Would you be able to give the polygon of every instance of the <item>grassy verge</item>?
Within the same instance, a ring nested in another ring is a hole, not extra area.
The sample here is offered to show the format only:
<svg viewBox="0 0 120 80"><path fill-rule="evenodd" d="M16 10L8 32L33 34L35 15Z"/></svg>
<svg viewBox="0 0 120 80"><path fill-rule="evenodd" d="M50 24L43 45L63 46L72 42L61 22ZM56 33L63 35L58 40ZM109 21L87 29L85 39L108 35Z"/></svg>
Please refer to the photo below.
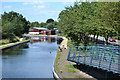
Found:
<svg viewBox="0 0 120 80"><path fill-rule="evenodd" d="M57 72L61 75L62 78L82 78L80 74L79 76L79 71L75 66L74 67L75 63L68 62L64 54L64 53L63 53L59 51L57 51L56 62L55 61L56 67L55 68ZM65 53L65 54L66 54L67 53ZM64 59L63 60L63 58L64 58Z"/></svg>
<svg viewBox="0 0 120 80"><path fill-rule="evenodd" d="M0 46L0 49L4 48L17 44L28 41L30 40L24 40L22 41L21 41L13 43L4 44Z"/></svg>
<svg viewBox="0 0 120 80"><path fill-rule="evenodd" d="M73 64L69 65L66 65L64 66L68 68L68 72L71 73L76 73L77 71L75 67L74 68Z"/></svg>
<svg viewBox="0 0 120 80"><path fill-rule="evenodd" d="M56 68L57 72L61 72L60 71L58 67L60 61L59 60L62 55L60 51L58 49L56 59L55 65L56 63Z"/></svg>
<svg viewBox="0 0 120 80"><path fill-rule="evenodd" d="M81 76L79 74L79 70L77 68L76 69L74 65L76 64L68 61L67 60L68 50L65 50L61 52L58 50L57 52L55 64L55 70L60 74L62 78L81 78ZM70 40L68 40L68 45L71 45L72 45ZM68 47L69 50L69 46Z"/></svg>

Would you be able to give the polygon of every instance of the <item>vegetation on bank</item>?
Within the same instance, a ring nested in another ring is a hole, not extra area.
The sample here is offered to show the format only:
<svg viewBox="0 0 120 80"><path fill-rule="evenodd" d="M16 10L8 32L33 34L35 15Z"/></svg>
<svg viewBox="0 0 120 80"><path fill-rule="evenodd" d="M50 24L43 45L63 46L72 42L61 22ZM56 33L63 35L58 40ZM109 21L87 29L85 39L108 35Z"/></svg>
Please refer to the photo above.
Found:
<svg viewBox="0 0 120 80"><path fill-rule="evenodd" d="M30 40L25 40L23 39L22 41L11 43L0 45L0 49L8 47L14 45L21 43L28 41Z"/></svg>
<svg viewBox="0 0 120 80"><path fill-rule="evenodd" d="M60 51L58 49L57 52L55 63L56 64L55 67L56 70L58 70L56 71L60 73L60 69L58 68L59 62L59 60L62 55Z"/></svg>
<svg viewBox="0 0 120 80"><path fill-rule="evenodd" d="M1 25L2 27L0 31L0 34L2 34L2 44L5 44L19 41L19 38L22 37L22 34L26 33L26 31L27 33L30 27L30 22L25 19L22 15L22 14L17 13L17 12L12 11L8 13L4 12L5 13L1 15L1 19L0 19L2 24Z"/></svg>
<svg viewBox="0 0 120 80"><path fill-rule="evenodd" d="M78 71L76 69L73 65L73 64L69 65L65 65L65 67L69 68L68 69L69 74L70 72L74 73Z"/></svg>
<svg viewBox="0 0 120 80"><path fill-rule="evenodd" d="M119 8L120 2L90 2L92 3L86 2L77 2L73 5L75 6L71 6L65 7L65 10L61 11L61 13L59 15L59 22L58 27L59 25L59 30L67 37L75 43L75 45L80 45L78 44L83 43L84 45L88 44L88 36L90 35L94 35L95 38L96 34L98 39L98 36L102 36L105 37L107 43L109 37L112 36L116 36L120 34L120 14L120 6ZM93 43L96 42L97 44L97 39L94 38Z"/></svg>

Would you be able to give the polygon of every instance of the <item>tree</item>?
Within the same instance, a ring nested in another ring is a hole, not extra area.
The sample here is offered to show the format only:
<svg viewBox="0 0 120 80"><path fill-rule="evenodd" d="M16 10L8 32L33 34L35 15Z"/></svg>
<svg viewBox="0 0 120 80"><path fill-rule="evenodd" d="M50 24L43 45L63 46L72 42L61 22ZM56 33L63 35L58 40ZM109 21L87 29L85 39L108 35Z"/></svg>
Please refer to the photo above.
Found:
<svg viewBox="0 0 120 80"><path fill-rule="evenodd" d="M90 2L85 2L79 3L81 2L77 2L73 5L75 6L71 6L65 7L65 10L61 11L61 13L59 15L59 28L66 36L71 38L72 40L72 41L76 42L77 45L82 42L82 43L86 45L88 42L88 36L91 34L95 36L95 35L100 36L104 36L106 40L106 44L107 43L108 37L113 36L113 34L116 35L120 32L119 31L120 27L117 26L120 26L120 15L118 13L120 12L120 8L119 6L120 2L118 3L102 3L98 2L100 3L95 2L89 3ZM95 39L94 41L96 41Z"/></svg>
<svg viewBox="0 0 120 80"><path fill-rule="evenodd" d="M44 27L46 24L47 23L41 22L39 25L39 27Z"/></svg>
<svg viewBox="0 0 120 80"><path fill-rule="evenodd" d="M21 37L23 33L29 32L28 31L30 27L29 22L30 21L28 21L22 16L23 15L16 12L12 11L8 13L4 12L4 15L3 13L1 17L2 21L2 38L5 39L10 39L12 42L13 37L14 39L16 35L17 36Z"/></svg>
<svg viewBox="0 0 120 80"><path fill-rule="evenodd" d="M50 18L50 19L47 20L46 23L50 23L55 21L54 20Z"/></svg>
<svg viewBox="0 0 120 80"><path fill-rule="evenodd" d="M35 21L36 22L32 22L31 25L32 29L34 27L39 27L39 22Z"/></svg>

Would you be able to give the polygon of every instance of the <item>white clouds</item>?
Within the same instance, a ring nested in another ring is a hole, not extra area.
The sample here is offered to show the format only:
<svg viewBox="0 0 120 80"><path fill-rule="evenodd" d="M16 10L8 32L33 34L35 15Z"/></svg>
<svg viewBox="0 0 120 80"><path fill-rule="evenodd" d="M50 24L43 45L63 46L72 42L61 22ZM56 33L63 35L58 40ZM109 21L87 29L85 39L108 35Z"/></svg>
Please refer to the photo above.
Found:
<svg viewBox="0 0 120 80"><path fill-rule="evenodd" d="M2 2L43 2L41 1L46 2L67 2L65 1L69 2L73 2L74 1L75 2L77 0L2 0Z"/></svg>
<svg viewBox="0 0 120 80"><path fill-rule="evenodd" d="M69 3L74 3L76 1L72 0L74 1L69 1L66 0L62 2L66 4Z"/></svg>
<svg viewBox="0 0 120 80"><path fill-rule="evenodd" d="M71 4L69 3L73 4L75 2L73 1L70 2L66 1L61 3L66 4Z"/></svg>
<svg viewBox="0 0 120 80"><path fill-rule="evenodd" d="M84 2L88 1L87 2L92 0L2 0L0 1L3 2L35 2L36 1L36 2L40 1L41 3L41 1L46 2L74 2L79 1ZM92 1L105 2L119 2L120 0L93 0Z"/></svg>
<svg viewBox="0 0 120 80"><path fill-rule="evenodd" d="M23 2L23 5L32 5L34 9L35 7L35 9L38 8L36 9L41 9L46 7L44 2L42 1L34 1L32 2Z"/></svg>
<svg viewBox="0 0 120 80"><path fill-rule="evenodd" d="M12 6L3 6L4 9L8 9L12 8Z"/></svg>
<svg viewBox="0 0 120 80"><path fill-rule="evenodd" d="M33 8L37 8L42 9L40 8L45 8L45 6L44 5L40 5L38 6L33 6Z"/></svg>
<svg viewBox="0 0 120 80"><path fill-rule="evenodd" d="M45 2L41 1L34 1L32 2L24 2L23 5L32 5L43 4Z"/></svg>
<svg viewBox="0 0 120 80"><path fill-rule="evenodd" d="M62 11L49 11L49 13L60 13Z"/></svg>

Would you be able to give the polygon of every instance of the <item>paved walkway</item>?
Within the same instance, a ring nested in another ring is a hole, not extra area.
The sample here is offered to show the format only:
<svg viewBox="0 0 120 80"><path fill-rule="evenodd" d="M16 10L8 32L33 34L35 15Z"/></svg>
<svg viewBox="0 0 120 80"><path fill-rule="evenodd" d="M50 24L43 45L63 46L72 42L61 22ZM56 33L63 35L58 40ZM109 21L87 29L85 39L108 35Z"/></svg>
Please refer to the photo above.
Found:
<svg viewBox="0 0 120 80"><path fill-rule="evenodd" d="M70 66L77 65L73 62L71 62L67 60L68 53L69 51L69 47L67 47L67 43L68 39L64 37L62 38L64 39L60 45L59 49L60 48L63 50L59 53L56 54L61 56L57 57L58 58L57 61L57 65L55 62L55 66L57 66L54 68L58 69L58 75L59 73L62 77L63 78L91 78L92 80L96 80L96 79L89 75L83 72L76 68Z"/></svg>
<svg viewBox="0 0 120 80"><path fill-rule="evenodd" d="M58 63L54 65L57 66L57 67L60 71L61 72L57 72L63 77L61 78L91 78L92 80L96 80L96 79L89 75L83 72L76 68L68 67L72 65L77 65L73 62L67 61L68 51L69 53L69 48L67 49L62 49L64 50L60 53L58 54L62 56L59 57Z"/></svg>

